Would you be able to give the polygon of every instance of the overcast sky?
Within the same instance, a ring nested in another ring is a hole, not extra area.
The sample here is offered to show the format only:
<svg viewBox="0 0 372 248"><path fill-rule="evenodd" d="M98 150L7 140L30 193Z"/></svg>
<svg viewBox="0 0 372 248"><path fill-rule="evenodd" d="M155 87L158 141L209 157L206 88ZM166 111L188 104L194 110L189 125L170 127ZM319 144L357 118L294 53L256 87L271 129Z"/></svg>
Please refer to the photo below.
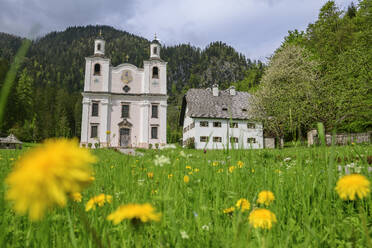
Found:
<svg viewBox="0 0 372 248"><path fill-rule="evenodd" d="M104 24L142 36L148 39L152 39L155 32L162 43L168 45L187 43L203 48L213 41L222 41L232 46L248 58L257 59L264 59L271 54L281 43L288 30L305 30L308 24L316 20L319 10L326 0L57 0L0 0L0 32L10 33L31 38L43 35L51 31L61 31L70 26ZM335 1L343 10L350 4L352 0L337 0Z"/></svg>

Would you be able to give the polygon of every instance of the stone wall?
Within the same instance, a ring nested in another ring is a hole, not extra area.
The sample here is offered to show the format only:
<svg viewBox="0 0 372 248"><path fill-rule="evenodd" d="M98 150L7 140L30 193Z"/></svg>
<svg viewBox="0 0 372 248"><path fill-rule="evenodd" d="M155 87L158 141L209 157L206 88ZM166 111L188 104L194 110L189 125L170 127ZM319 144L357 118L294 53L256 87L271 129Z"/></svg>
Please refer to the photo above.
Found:
<svg viewBox="0 0 372 248"><path fill-rule="evenodd" d="M368 131L370 132L360 133L339 134L334 135L334 141L336 145L345 145L353 143L371 143L372 137L372 131ZM316 144L320 144L320 141L317 134L317 130L312 130L307 133L308 142L308 146L310 146ZM332 142L332 138L333 138L331 134L326 134L326 144L331 146Z"/></svg>
<svg viewBox="0 0 372 248"><path fill-rule="evenodd" d="M264 138L264 147L267 148L275 148L275 138Z"/></svg>

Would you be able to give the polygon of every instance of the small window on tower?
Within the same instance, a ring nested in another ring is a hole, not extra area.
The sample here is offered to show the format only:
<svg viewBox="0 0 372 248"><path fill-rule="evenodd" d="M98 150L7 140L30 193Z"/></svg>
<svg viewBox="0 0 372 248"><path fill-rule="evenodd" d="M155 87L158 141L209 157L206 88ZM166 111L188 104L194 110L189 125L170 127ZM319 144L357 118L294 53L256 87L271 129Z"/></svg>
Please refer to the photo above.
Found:
<svg viewBox="0 0 372 248"><path fill-rule="evenodd" d="M97 46L97 50L100 51L101 49L101 44L98 44Z"/></svg>
<svg viewBox="0 0 372 248"><path fill-rule="evenodd" d="M99 75L101 74L100 71L101 73L100 68L101 70L100 66L101 68L100 63L99 65L98 63L94 65L94 75Z"/></svg>
<svg viewBox="0 0 372 248"><path fill-rule="evenodd" d="M159 71L158 67L153 67L152 74L152 78L159 78Z"/></svg>
<svg viewBox="0 0 372 248"><path fill-rule="evenodd" d="M153 49L153 53L157 55L157 47L154 47Z"/></svg>

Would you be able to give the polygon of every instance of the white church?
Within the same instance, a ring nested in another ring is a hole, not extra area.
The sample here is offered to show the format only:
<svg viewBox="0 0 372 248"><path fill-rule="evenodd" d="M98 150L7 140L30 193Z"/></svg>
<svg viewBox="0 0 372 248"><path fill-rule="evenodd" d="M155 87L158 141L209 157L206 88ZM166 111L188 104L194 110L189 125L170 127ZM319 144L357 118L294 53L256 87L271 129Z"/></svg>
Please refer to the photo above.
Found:
<svg viewBox="0 0 372 248"><path fill-rule="evenodd" d="M86 58L84 90L83 94L83 101L81 137L81 146L88 146L91 144L94 148L97 144L101 147L134 147L147 148L151 146L162 146L166 144L167 81L166 67L167 63L160 58L161 45L156 38L150 43L150 58L144 61L144 68L140 68L128 63L121 64L115 67L111 65L110 58L105 57L105 42L101 36L95 40L94 47L94 55Z"/></svg>

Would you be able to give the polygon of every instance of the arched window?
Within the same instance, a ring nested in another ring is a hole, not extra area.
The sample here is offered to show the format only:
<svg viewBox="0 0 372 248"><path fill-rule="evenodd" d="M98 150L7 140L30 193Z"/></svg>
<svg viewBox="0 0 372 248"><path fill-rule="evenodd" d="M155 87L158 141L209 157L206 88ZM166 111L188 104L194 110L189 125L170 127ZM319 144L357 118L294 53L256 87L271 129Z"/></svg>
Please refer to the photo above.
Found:
<svg viewBox="0 0 372 248"><path fill-rule="evenodd" d="M159 71L158 67L153 67L152 74L152 78L159 78Z"/></svg>
<svg viewBox="0 0 372 248"><path fill-rule="evenodd" d="M157 47L154 47L153 50L153 52L156 56L157 52Z"/></svg>
<svg viewBox="0 0 372 248"><path fill-rule="evenodd" d="M94 75L100 75L101 69L100 63L99 65L98 63L94 65Z"/></svg>
<svg viewBox="0 0 372 248"><path fill-rule="evenodd" d="M97 50L100 51L101 49L101 44L98 44L97 46Z"/></svg>

